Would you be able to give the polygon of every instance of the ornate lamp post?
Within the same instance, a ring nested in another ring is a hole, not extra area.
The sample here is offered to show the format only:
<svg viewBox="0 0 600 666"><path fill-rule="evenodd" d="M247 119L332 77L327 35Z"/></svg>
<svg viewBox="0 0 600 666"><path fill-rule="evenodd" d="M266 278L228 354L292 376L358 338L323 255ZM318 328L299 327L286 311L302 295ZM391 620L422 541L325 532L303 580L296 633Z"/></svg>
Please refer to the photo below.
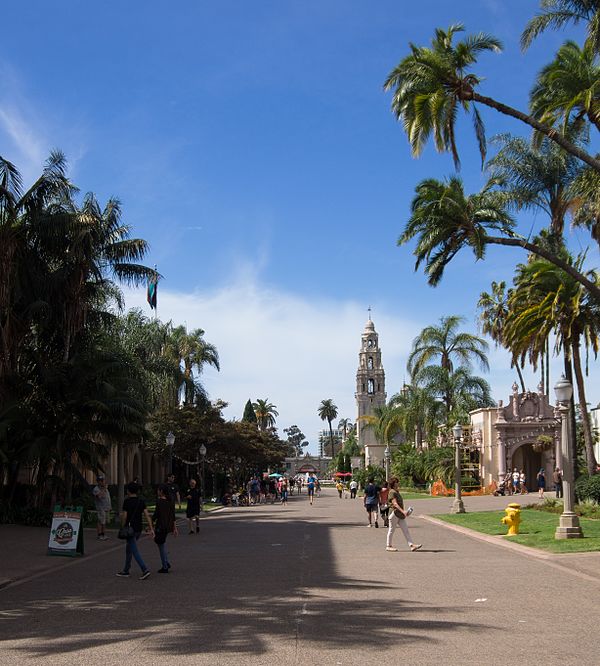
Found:
<svg viewBox="0 0 600 666"><path fill-rule="evenodd" d="M461 491L461 470L460 447L462 435L462 427L458 421L452 429L455 447L455 498L452 505L451 510L452 513L465 513L466 511L462 500Z"/></svg>
<svg viewBox="0 0 600 666"><path fill-rule="evenodd" d="M390 469L391 457L391 453L389 445L387 444L384 452L385 474L386 480L389 484L390 478Z"/></svg>
<svg viewBox="0 0 600 666"><path fill-rule="evenodd" d="M201 483L201 496L202 500L204 499L205 477L205 473L204 469L205 463L205 458L207 451L206 445L202 444L199 448L199 452L202 460Z"/></svg>
<svg viewBox="0 0 600 666"><path fill-rule="evenodd" d="M555 539L583 538L583 533L579 521L579 517L573 512L574 500L573 462L571 454L571 446L569 428L570 403L573 392L573 388L570 382L563 375L554 388L557 400L559 404L558 408L561 418L561 448L563 463L563 496L564 506L555 535Z"/></svg>
<svg viewBox="0 0 600 666"><path fill-rule="evenodd" d="M168 449L169 453L168 464L168 475L172 474L172 454L173 448L175 441L175 437L171 430L166 436L166 442Z"/></svg>

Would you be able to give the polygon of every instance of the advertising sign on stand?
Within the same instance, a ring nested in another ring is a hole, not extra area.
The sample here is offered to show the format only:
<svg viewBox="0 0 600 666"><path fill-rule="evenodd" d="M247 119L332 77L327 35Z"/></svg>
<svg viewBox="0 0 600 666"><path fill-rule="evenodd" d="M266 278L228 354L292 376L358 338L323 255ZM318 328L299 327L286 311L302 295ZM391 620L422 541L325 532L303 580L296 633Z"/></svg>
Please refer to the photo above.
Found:
<svg viewBox="0 0 600 666"><path fill-rule="evenodd" d="M82 515L83 511L82 507L62 507L57 504L54 508L48 546L48 555L76 556L83 555L84 551L82 521Z"/></svg>

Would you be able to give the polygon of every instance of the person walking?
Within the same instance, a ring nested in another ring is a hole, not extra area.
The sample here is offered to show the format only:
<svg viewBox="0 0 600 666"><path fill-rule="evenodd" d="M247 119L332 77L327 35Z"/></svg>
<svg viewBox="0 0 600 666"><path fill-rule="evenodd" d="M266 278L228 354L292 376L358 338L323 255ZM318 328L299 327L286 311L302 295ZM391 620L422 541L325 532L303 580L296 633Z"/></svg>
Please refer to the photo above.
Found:
<svg viewBox="0 0 600 666"><path fill-rule="evenodd" d="M180 510L181 508L181 501L180 490L178 485L175 481L175 475L172 473L167 476L166 484L168 492L168 497L172 503L175 508L176 502Z"/></svg>
<svg viewBox="0 0 600 666"><path fill-rule="evenodd" d="M98 474L97 479L97 485L93 488L92 493L95 503L95 507L97 515L97 540L106 540L105 529L106 524L110 517L112 506L110 494L106 484L106 480L104 474Z"/></svg>
<svg viewBox="0 0 600 666"><path fill-rule="evenodd" d="M336 484L336 489L338 493L339 497L339 499L342 499L342 495L344 490L344 487L341 481L342 480L338 480Z"/></svg>
<svg viewBox="0 0 600 666"><path fill-rule="evenodd" d="M199 533L199 518L201 510L201 502L200 491L198 490L196 480L192 478L190 481L189 488L187 489L185 497L187 501L186 512L189 528L189 534L193 534L194 532Z"/></svg>
<svg viewBox="0 0 600 666"><path fill-rule="evenodd" d="M528 494L528 492L526 484L526 475L523 469L520 470L519 479L520 493L521 495Z"/></svg>
<svg viewBox="0 0 600 666"><path fill-rule="evenodd" d="M516 467L513 469L512 476L512 486L513 494L518 494L519 492L519 480L520 476L518 471Z"/></svg>
<svg viewBox="0 0 600 666"><path fill-rule="evenodd" d="M398 479L395 477L391 477L389 485L388 503L391 510L386 543L386 551L393 552L397 552L397 548L393 547L393 536L396 528L400 527L411 551L416 551L422 548L422 544L418 544L413 541L406 523L407 517L412 514L414 508L410 507L404 510L403 500L398 490Z"/></svg>
<svg viewBox="0 0 600 666"><path fill-rule="evenodd" d="M372 527L374 523L375 528L379 528L378 519L377 521L378 515L379 496L380 488L374 483L374 477L369 477L367 486L366 486L363 499L365 508L368 514L368 527Z"/></svg>
<svg viewBox="0 0 600 666"><path fill-rule="evenodd" d="M353 479L350 483L350 495L351 499L355 499L357 494L358 487L358 483L357 481Z"/></svg>
<svg viewBox="0 0 600 666"><path fill-rule="evenodd" d="M127 496L123 503L122 510L120 516L122 527L131 526L134 534L126 539L126 555L124 568L115 575L122 577L129 577L129 573L133 557L135 559L141 570L140 580L144 580L149 577L150 572L140 554L137 546L137 542L142 532L142 517L145 517L149 527L149 534L154 537L153 523L144 500L138 497L139 487L136 483L131 482L126 486Z"/></svg>
<svg viewBox="0 0 600 666"><path fill-rule="evenodd" d="M310 504L313 505L315 489L316 479L313 475L309 475L306 481L307 492L309 497Z"/></svg>
<svg viewBox="0 0 600 666"><path fill-rule="evenodd" d="M545 484L546 486L545 472L543 468L541 468L537 475L537 479L538 493L540 498L542 499L544 498Z"/></svg>
<svg viewBox="0 0 600 666"><path fill-rule="evenodd" d="M173 533L174 537L178 536L178 532L175 520L175 509L173 504L168 497L169 490L165 484L158 487L158 497L153 518L154 522L154 540L158 547L161 560L161 567L157 572L163 574L169 573L171 567L166 546L166 540L169 533Z"/></svg>
<svg viewBox="0 0 600 666"><path fill-rule="evenodd" d="M288 495L288 482L287 478L283 477L282 476L281 483L281 491L280 489L281 503L283 505L287 505Z"/></svg>
<svg viewBox="0 0 600 666"><path fill-rule="evenodd" d="M388 502L389 490L389 486L388 482L384 482L379 494L379 512L381 516L383 521L384 527L389 527L389 506Z"/></svg>
<svg viewBox="0 0 600 666"><path fill-rule="evenodd" d="M563 498L563 481L562 474L559 468L560 467L556 467L553 473L553 481L555 493L555 498Z"/></svg>

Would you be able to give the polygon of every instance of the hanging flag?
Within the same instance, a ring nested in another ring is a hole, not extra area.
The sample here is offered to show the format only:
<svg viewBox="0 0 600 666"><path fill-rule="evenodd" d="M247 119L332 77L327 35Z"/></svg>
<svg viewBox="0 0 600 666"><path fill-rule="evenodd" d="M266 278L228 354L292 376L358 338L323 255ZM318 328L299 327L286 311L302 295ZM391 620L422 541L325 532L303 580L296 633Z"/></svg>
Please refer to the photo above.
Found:
<svg viewBox="0 0 600 666"><path fill-rule="evenodd" d="M148 281L147 290L147 300L152 310L157 308L157 286L158 278L156 274Z"/></svg>

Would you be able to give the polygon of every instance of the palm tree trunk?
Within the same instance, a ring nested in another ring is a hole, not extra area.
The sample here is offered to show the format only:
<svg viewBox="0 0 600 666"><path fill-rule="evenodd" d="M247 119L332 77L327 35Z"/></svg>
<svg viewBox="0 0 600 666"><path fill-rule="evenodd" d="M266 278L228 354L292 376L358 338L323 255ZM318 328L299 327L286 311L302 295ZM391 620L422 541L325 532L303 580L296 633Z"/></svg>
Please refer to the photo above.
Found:
<svg viewBox="0 0 600 666"><path fill-rule="evenodd" d="M529 251L545 259L554 265L563 270L575 280L582 285L600 302L600 288L573 267L552 253L539 246L529 242L524 239L510 238L490 236L485 236L485 242L487 243L513 247L520 247Z"/></svg>
<svg viewBox="0 0 600 666"><path fill-rule="evenodd" d="M525 393L526 389L523 376L518 361L514 356L511 362L511 367L513 367L516 369L521 387L523 393Z"/></svg>
<svg viewBox="0 0 600 666"><path fill-rule="evenodd" d="M485 105L505 115L513 117L525 123L546 136L560 146L567 152L578 158L590 166L596 171L600 173L600 161L596 159L580 148L568 140L559 132L554 128L540 122L532 116L504 104L486 96L483 96L473 91L466 91L462 97L466 100L471 100Z"/></svg>
<svg viewBox="0 0 600 666"><path fill-rule="evenodd" d="M576 339L572 346L574 372L576 377L579 402L579 406L582 423L586 453L588 475L593 476L596 472L596 467L597 463L595 458L593 437L588 409L585 394L585 387L581 364L579 339Z"/></svg>

